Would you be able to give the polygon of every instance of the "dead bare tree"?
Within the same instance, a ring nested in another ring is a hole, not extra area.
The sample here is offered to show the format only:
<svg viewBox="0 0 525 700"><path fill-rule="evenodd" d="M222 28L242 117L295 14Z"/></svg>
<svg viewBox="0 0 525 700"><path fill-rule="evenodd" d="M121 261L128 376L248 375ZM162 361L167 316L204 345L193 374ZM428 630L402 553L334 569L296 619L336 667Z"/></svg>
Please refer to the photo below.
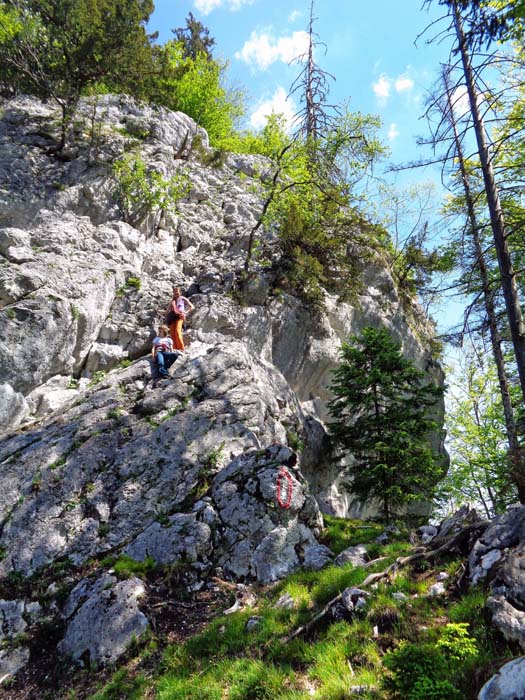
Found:
<svg viewBox="0 0 525 700"><path fill-rule="evenodd" d="M326 45L319 40L319 36L314 30L314 24L317 19L314 15L314 0L311 0L309 21L307 30L308 44L306 51L294 58L292 62L304 66L290 88L289 96L296 94L300 95L300 103L303 105L295 117L298 132L315 143L329 130L335 117L339 112L339 108L335 105L328 103L329 87L330 80L335 81L335 77L320 67L315 61L314 54L316 48L322 47L326 50Z"/></svg>
<svg viewBox="0 0 525 700"><path fill-rule="evenodd" d="M525 331L515 272L510 252L502 207L493 168L493 157L478 99L478 94L465 34L457 1L451 3L452 18L457 39L457 49L460 55L470 108L484 184L484 188L501 279L501 284L516 362L522 396L525 402ZM522 493L525 498L525 484L522 485Z"/></svg>

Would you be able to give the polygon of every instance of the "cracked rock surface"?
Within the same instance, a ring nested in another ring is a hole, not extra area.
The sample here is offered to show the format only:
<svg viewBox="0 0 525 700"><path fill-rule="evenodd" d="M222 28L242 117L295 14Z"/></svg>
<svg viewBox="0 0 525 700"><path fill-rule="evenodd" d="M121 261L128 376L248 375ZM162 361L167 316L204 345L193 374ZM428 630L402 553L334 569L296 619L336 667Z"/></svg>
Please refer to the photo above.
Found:
<svg viewBox="0 0 525 700"><path fill-rule="evenodd" d="M325 511L357 517L375 513L374 503L364 508L340 487L340 467L329 462L322 447L331 370L336 366L341 342L367 325L385 326L419 367L440 381L441 372L419 340L430 329L420 309L402 304L388 270L377 263L363 270L363 292L354 306L326 293L324 313L318 318L289 293L273 295L271 271L254 261L253 274L244 283L242 304L235 292L243 270L250 233L263 208L263 185L273 174L271 162L260 156L230 154L222 167L207 166L191 144L196 135L207 152L207 134L185 115L138 104L128 97L107 95L81 101L75 120L74 146L61 159L48 156L44 145L51 143L58 115L53 106L23 96L3 103L0 132L0 431L63 411L84 397L89 380L147 352L156 324L162 320L174 285L183 286L195 305L188 334L213 350L226 343L241 342L244 352L261 360L257 367L261 384L279 382L285 389L274 392L274 401L286 403L291 389L302 410L301 423L286 425L288 435L296 433L305 444L301 467ZM176 177L187 183L183 197L172 210L124 217L117 204L118 185L112 164L126 153L136 154L165 179ZM216 378L216 392L225 389L229 380L227 374ZM32 351L28 354L20 340L21 335L31 338ZM265 244L272 250L272 232L262 232ZM260 440L259 426L253 425L254 441ZM240 385L232 402L244 392ZM66 536L60 532L53 547ZM443 437L436 433L436 445Z"/></svg>
<svg viewBox="0 0 525 700"><path fill-rule="evenodd" d="M142 608L147 585L135 579L120 581L100 563L108 555L186 567L194 584L217 568L226 578L270 583L305 565L316 570L332 560L332 553L316 541L322 521L318 504L329 513L362 517L375 512L373 504L365 509L340 487L340 465L332 465L325 449L326 398L342 341L367 325L386 326L420 368L439 380L442 373L420 341L429 327L420 309L402 304L390 275L378 262L363 271L363 293L354 306L326 294L324 311L317 317L290 293L274 294L271 271L257 261L239 296L249 238L263 208L263 183L274 174L270 162L259 156L229 155L223 167L211 168L191 145L197 135L206 154L208 136L186 115L140 105L125 97L108 95L82 101L75 119L75 145L56 158L47 154L58 112L51 106L23 96L3 103L0 121L0 510L0 577L33 575L44 569L72 568L78 578L56 577L69 597L58 613L47 601L45 615L59 615L65 628L60 651L77 660L111 664L149 625ZM125 215L119 207L113 162L125 154L134 153L165 179L176 178L186 183L182 197L170 211ZM186 331L187 350L171 368L171 380L153 382L148 354L156 326L162 321L174 284L183 287L195 306ZM31 602L12 597L2 609L4 630L22 625ZM262 232L271 254L273 232ZM31 353L20 340L31 339Z"/></svg>

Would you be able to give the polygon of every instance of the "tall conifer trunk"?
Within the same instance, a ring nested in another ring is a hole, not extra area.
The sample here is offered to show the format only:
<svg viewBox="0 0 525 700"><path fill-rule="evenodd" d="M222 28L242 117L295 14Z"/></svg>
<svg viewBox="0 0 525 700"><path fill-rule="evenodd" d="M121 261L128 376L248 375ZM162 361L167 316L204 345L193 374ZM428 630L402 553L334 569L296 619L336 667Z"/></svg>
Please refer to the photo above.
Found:
<svg viewBox="0 0 525 700"><path fill-rule="evenodd" d="M522 396L525 403L525 327L520 305L516 281L505 230L504 218L492 164L492 156L477 99L476 88L457 1L453 1L452 9L465 80L477 143L489 213L501 279L501 283L515 356ZM524 483L521 490L525 489Z"/></svg>
<svg viewBox="0 0 525 700"><path fill-rule="evenodd" d="M456 156L458 161L467 209L467 214L474 250L476 263L480 276L482 287L484 304L488 320L492 350L497 372L499 386L503 407L507 438L512 465L512 477L517 486L520 502L525 504L525 478L523 461L520 455L519 443L507 376L505 366L493 295L491 291L488 270L480 238L478 224L474 205L474 201L466 168L463 151L454 115L447 70L443 70L443 79L447 101L449 122L453 132Z"/></svg>

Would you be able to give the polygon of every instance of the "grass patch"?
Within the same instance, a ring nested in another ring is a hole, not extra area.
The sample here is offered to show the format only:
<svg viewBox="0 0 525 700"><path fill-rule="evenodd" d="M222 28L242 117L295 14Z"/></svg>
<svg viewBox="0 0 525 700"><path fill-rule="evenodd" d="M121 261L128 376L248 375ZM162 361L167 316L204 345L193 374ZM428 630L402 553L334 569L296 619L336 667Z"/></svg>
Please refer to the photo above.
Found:
<svg viewBox="0 0 525 700"><path fill-rule="evenodd" d="M324 515L325 529L321 537L321 542L329 547L337 554L349 547L372 542L385 530L383 525L371 523L365 523L359 520L349 520L332 516Z"/></svg>
<svg viewBox="0 0 525 700"><path fill-rule="evenodd" d="M320 571L299 571L260 595L256 608L213 619L201 633L164 650L161 665L145 692L141 676L115 674L108 685L90 700L130 699L154 697L158 700L347 700L356 697L372 700L449 700L477 697L482 682L487 679L505 655L511 656L520 650L507 649L488 626L484 610L485 592L475 589L456 602L445 596L439 599L426 597L426 588L434 580L433 571L446 570L452 575L458 568L457 558L433 563L427 577L407 566L370 591L366 608L341 621L328 616L306 635L285 643L284 639L299 626L305 624L332 598L349 586L359 586L369 573L380 570L411 549L407 541L392 541L386 545L377 545L374 540L384 529L379 525L328 518L327 539L336 551L358 543L369 544L375 556L384 556L388 559L366 569L351 566L328 567ZM119 575L146 575L154 565L153 561L138 562L122 555L112 566ZM282 594L290 595L294 602L293 608L276 608L275 603ZM255 615L259 616L259 625L247 631L247 621ZM406 597L400 601L392 595L402 591ZM159 514L158 522L164 522L167 516Z"/></svg>
<svg viewBox="0 0 525 700"><path fill-rule="evenodd" d="M66 463L66 457L64 456L56 460L56 461L49 465L49 469L53 471L62 466Z"/></svg>
<svg viewBox="0 0 525 700"><path fill-rule="evenodd" d="M107 371L103 370L98 370L94 372L93 372L91 376L90 381L88 386L90 387L95 385L103 380L107 373Z"/></svg>
<svg viewBox="0 0 525 700"><path fill-rule="evenodd" d="M89 700L142 700L144 696L143 692L149 683L143 675L131 676L126 668L117 671L113 676L108 684L102 689L90 696Z"/></svg>
<svg viewBox="0 0 525 700"><path fill-rule="evenodd" d="M118 558L113 565L116 575L120 578L131 578L132 576L145 577L150 572L154 570L156 566L155 561L152 557L148 556L142 561L137 561L127 555L122 554Z"/></svg>

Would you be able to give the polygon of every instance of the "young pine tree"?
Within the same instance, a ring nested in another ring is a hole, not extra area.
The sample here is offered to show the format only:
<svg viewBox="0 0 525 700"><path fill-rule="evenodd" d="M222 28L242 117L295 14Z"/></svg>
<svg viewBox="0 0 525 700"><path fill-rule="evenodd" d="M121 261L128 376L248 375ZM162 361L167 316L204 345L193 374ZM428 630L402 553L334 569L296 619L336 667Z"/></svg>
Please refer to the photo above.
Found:
<svg viewBox="0 0 525 700"><path fill-rule="evenodd" d="M364 501L376 498L381 502L384 519L388 522L399 508L414 500L429 499L442 471L443 461L429 443L429 433L437 426L429 415L443 392L442 388L430 383L423 383L424 374L415 368L411 361L403 357L399 345L393 341L386 330L369 327L342 346L341 355L342 362L334 374L335 379L330 387L335 397L328 405L333 421L329 427L334 442L343 453L353 456L347 469L351 491Z"/></svg>

